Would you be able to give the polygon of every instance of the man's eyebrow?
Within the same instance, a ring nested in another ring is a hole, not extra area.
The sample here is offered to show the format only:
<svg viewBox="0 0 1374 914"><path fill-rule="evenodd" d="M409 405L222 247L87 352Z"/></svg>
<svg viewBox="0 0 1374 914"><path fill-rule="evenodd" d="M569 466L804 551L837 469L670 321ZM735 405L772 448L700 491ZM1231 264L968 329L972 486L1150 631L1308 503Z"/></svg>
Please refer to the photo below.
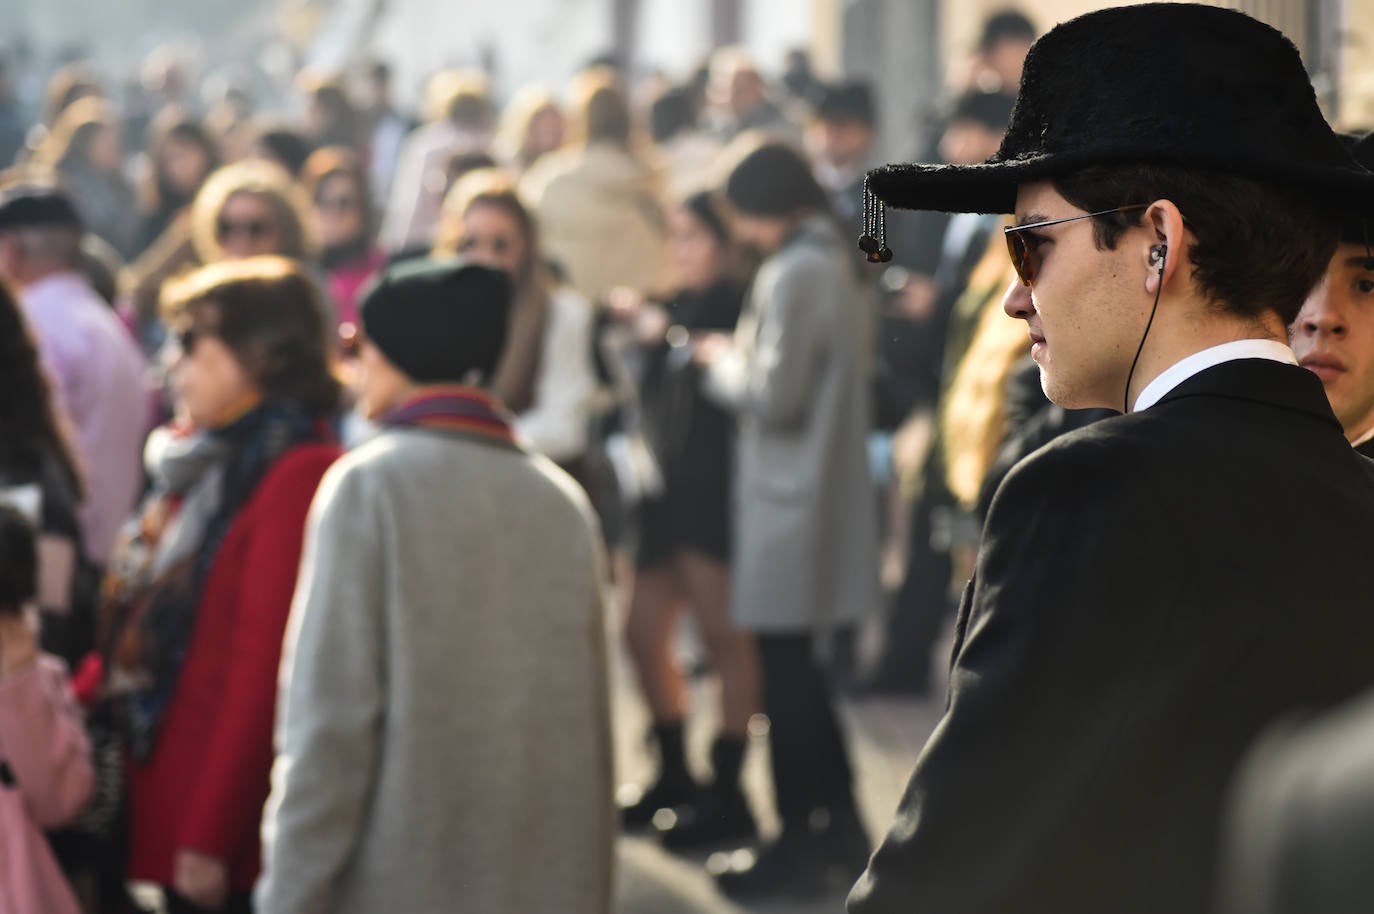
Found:
<svg viewBox="0 0 1374 914"><path fill-rule="evenodd" d="M1031 212L1019 217L1016 224L1019 227L1047 221L1049 220L1044 214L1036 212Z"/></svg>

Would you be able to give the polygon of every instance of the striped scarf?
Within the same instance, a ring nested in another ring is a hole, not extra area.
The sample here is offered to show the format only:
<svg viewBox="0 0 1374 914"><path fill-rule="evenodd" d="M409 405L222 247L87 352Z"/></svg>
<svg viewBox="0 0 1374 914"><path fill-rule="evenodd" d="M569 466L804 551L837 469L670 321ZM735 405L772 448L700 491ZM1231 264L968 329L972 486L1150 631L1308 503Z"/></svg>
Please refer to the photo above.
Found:
<svg viewBox="0 0 1374 914"><path fill-rule="evenodd" d="M421 428L469 434L490 442L518 448L517 439L508 414L498 399L489 393L475 387L460 385L435 385L426 387L383 417L380 423L389 428Z"/></svg>

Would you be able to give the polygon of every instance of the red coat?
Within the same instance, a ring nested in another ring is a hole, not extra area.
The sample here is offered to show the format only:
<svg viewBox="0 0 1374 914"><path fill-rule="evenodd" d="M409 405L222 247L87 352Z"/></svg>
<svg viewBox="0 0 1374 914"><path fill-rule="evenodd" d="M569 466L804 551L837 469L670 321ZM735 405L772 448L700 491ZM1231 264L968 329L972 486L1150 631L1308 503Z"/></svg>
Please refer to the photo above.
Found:
<svg viewBox="0 0 1374 914"><path fill-rule="evenodd" d="M334 445L310 444L293 447L270 469L230 527L208 575L185 660L150 758L130 765L131 836L130 878L171 885L176 852L185 847L226 861L232 890L251 890L260 870L259 824L268 794L278 670L284 633L297 578L308 508L322 476L340 452Z"/></svg>

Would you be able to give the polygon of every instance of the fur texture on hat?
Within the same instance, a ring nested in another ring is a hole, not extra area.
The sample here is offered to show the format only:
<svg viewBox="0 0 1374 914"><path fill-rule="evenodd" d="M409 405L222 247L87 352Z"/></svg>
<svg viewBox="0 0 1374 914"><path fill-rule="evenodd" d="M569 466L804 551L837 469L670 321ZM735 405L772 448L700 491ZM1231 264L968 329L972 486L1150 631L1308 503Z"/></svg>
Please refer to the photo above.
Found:
<svg viewBox="0 0 1374 914"><path fill-rule="evenodd" d="M1374 212L1374 176L1356 164L1323 117L1297 48L1280 32L1240 12L1194 4L1158 3L1099 10L1058 26L1034 43L1027 57L1017 102L1001 149L985 163L969 166L887 165L869 173L868 187L883 203L897 208L984 213L1013 213L1018 185L1063 176L1091 166L1141 164L1207 168L1305 189L1321 199L1348 206L1352 198Z"/></svg>

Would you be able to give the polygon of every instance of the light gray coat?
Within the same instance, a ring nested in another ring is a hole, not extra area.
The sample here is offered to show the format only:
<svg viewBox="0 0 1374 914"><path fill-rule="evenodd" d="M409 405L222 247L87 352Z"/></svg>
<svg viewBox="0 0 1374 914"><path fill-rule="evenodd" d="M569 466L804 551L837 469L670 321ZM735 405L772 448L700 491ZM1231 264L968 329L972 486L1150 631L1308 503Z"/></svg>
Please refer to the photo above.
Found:
<svg viewBox="0 0 1374 914"><path fill-rule="evenodd" d="M837 624L852 623L879 605L877 502L866 452L870 427L867 298L860 290L845 243L829 218L812 217L760 267L740 322L732 355L714 364L705 379L708 393L739 415L735 504L735 553L733 569L733 615L740 627L759 633L824 633Z"/></svg>
<svg viewBox="0 0 1374 914"><path fill-rule="evenodd" d="M459 911L535 914L609 914L614 835L610 733L600 545L587 501L569 478L550 463L516 449L435 430L388 430L340 461L327 475L315 499L284 655L273 786L264 824L265 871L256 895L260 914L448 914Z"/></svg>

